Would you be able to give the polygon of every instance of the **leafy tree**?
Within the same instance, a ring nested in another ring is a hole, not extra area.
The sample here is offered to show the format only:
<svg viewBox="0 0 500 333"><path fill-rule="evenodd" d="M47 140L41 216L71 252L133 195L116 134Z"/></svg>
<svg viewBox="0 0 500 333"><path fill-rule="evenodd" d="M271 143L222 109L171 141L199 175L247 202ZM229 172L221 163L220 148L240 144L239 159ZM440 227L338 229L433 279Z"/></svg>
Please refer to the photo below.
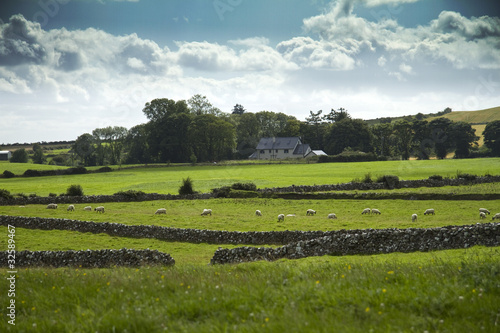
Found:
<svg viewBox="0 0 500 333"><path fill-rule="evenodd" d="M190 112L195 115L208 114L212 114L218 116L222 115L222 111L216 107L215 107L208 101L207 97L199 94L196 94L187 101L188 107Z"/></svg>
<svg viewBox="0 0 500 333"><path fill-rule="evenodd" d="M373 135L373 144L376 154L382 156L393 156L392 146L393 126L388 123L380 123L382 124L377 124L372 127L371 131Z"/></svg>
<svg viewBox="0 0 500 333"><path fill-rule="evenodd" d="M494 120L496 121L488 122L483 132L484 140L484 144L490 149L493 156L500 156L500 120Z"/></svg>
<svg viewBox="0 0 500 333"><path fill-rule="evenodd" d="M233 107L232 112L232 114L238 114L242 115L246 110L245 109L242 105L238 104L237 104Z"/></svg>
<svg viewBox="0 0 500 333"><path fill-rule="evenodd" d="M83 196L83 190L81 186L82 185L71 185L67 188L66 195L69 196Z"/></svg>
<svg viewBox="0 0 500 333"><path fill-rule="evenodd" d="M13 152L10 161L12 163L27 163L28 161L28 154L24 148L23 149L19 149Z"/></svg>
<svg viewBox="0 0 500 333"><path fill-rule="evenodd" d="M434 141L431 139L430 128L427 121L423 120L414 120L411 124L414 135L413 136L413 145L414 149L413 152L419 159L424 160L429 160L431 153L431 151L434 147Z"/></svg>
<svg viewBox="0 0 500 333"><path fill-rule="evenodd" d="M97 144L97 148L98 164L103 166L107 161L109 164L116 165L121 162L121 155L123 148L123 142L125 138L127 133L127 129L123 127L117 126L112 127L108 126L109 127L95 129L92 133L95 139Z"/></svg>
<svg viewBox="0 0 500 333"><path fill-rule="evenodd" d="M311 128L314 134L314 137L309 138L308 142L313 146L319 149L323 149L323 141L325 125L322 120L324 118L320 115L322 114L322 110L316 112L310 111L310 116L305 118L306 122Z"/></svg>
<svg viewBox="0 0 500 333"><path fill-rule="evenodd" d="M33 146L33 151L34 153L32 159L34 164L43 164L46 160L46 158L43 152L43 150L39 143L35 143Z"/></svg>
<svg viewBox="0 0 500 333"><path fill-rule="evenodd" d="M257 117L254 113L245 113L240 115L238 114L232 114L231 117L236 128L237 144L237 150L241 157L245 158L252 154L260 139L260 124Z"/></svg>
<svg viewBox="0 0 500 333"><path fill-rule="evenodd" d="M125 149L127 152L126 163L134 164L141 163L151 163L151 156L149 152L148 135L146 127L146 123L132 127L129 131L124 141Z"/></svg>
<svg viewBox="0 0 500 333"><path fill-rule="evenodd" d="M179 189L179 195L187 195L194 194L193 183L190 177L187 178L182 180L182 184Z"/></svg>
<svg viewBox="0 0 500 333"><path fill-rule="evenodd" d="M263 137L275 137L286 128L289 117L288 115L281 113L277 113L270 111L260 111L255 114L259 123L260 131L260 135Z"/></svg>
<svg viewBox="0 0 500 333"><path fill-rule="evenodd" d="M155 99L150 102L146 103L142 111L150 121L156 122L171 115L181 113L188 113L189 111L187 104L184 100L176 101L169 99L164 98L160 99Z"/></svg>
<svg viewBox="0 0 500 333"><path fill-rule="evenodd" d="M413 134L412 125L408 121L404 120L400 120L395 122L393 126L394 130L394 134L396 135L397 139L397 149L403 160L408 160L410 157L411 148L413 140Z"/></svg>
<svg viewBox="0 0 500 333"><path fill-rule="evenodd" d="M96 165L96 159L94 142L94 138L90 133L86 133L79 136L76 140L72 147L72 149L76 155L80 158L84 166L89 166Z"/></svg>
<svg viewBox="0 0 500 333"><path fill-rule="evenodd" d="M372 134L366 122L360 119L354 119L346 118L331 125L328 131L325 139L326 143L325 146L329 155L336 155L342 153L345 149L349 147L353 150L368 152L373 152L372 141Z"/></svg>
<svg viewBox="0 0 500 333"><path fill-rule="evenodd" d="M432 139L434 142L435 151L437 158L444 159L453 146L453 142L450 131L451 127L451 120L444 118L438 118L433 120L429 123L429 127L431 132Z"/></svg>
<svg viewBox="0 0 500 333"><path fill-rule="evenodd" d="M480 138L475 135L476 129L472 128L471 124L464 122L452 122L450 130L450 136L454 142L455 148L455 158L466 158L470 156L470 151L475 144L477 147L477 140Z"/></svg>
<svg viewBox="0 0 500 333"><path fill-rule="evenodd" d="M331 123L337 122L343 120L343 119L352 118L344 108L339 108L338 111L336 111L332 108L330 113L323 116L323 119Z"/></svg>

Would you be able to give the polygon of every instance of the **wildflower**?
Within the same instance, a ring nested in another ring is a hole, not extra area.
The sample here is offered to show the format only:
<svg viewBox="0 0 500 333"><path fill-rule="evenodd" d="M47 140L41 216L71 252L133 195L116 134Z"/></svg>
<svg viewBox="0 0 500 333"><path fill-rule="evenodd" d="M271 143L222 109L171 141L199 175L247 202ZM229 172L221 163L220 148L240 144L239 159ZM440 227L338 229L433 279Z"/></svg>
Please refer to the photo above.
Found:
<svg viewBox="0 0 500 333"><path fill-rule="evenodd" d="M392 275L390 274L394 274L394 271L388 271L387 274Z"/></svg>
<svg viewBox="0 0 500 333"><path fill-rule="evenodd" d="M267 316L265 319L266 322L269 322L269 318Z"/></svg>
<svg viewBox="0 0 500 333"><path fill-rule="evenodd" d="M316 284L319 284L321 282L318 280L317 279Z"/></svg>
<svg viewBox="0 0 500 333"><path fill-rule="evenodd" d="M365 312L368 312L366 313L370 312L370 308L368 306L365 310Z"/></svg>
<svg viewBox="0 0 500 333"><path fill-rule="evenodd" d="M387 290L386 289L382 289L382 292L385 293L386 293Z"/></svg>
<svg viewBox="0 0 500 333"><path fill-rule="evenodd" d="M110 284L110 282L107 282L107 286L111 285Z"/></svg>

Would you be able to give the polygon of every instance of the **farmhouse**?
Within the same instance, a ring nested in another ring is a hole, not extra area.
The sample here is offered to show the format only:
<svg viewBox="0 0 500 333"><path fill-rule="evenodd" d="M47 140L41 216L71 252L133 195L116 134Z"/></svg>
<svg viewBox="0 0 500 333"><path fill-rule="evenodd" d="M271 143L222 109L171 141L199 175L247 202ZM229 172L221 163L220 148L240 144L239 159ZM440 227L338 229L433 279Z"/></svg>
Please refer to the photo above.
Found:
<svg viewBox="0 0 500 333"><path fill-rule="evenodd" d="M5 161L10 159L11 157L11 152L9 151L0 151L0 161Z"/></svg>
<svg viewBox="0 0 500 333"><path fill-rule="evenodd" d="M251 158L260 159L274 159L297 158L304 158L307 154L311 152L311 147L307 144L303 144L299 137L270 137L266 138L262 138L256 148L256 152L252 154Z"/></svg>

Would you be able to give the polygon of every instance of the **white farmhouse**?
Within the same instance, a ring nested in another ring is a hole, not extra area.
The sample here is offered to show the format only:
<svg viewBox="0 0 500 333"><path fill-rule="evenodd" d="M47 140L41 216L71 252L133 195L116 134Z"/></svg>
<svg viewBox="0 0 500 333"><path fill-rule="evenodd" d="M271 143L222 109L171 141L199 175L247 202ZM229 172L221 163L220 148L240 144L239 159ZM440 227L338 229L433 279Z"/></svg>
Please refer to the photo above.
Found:
<svg viewBox="0 0 500 333"><path fill-rule="evenodd" d="M256 152L250 157L257 159L271 159L269 160L292 158L303 158L312 151L311 150L310 145L302 143L299 137L270 137L266 138L262 138L256 148Z"/></svg>
<svg viewBox="0 0 500 333"><path fill-rule="evenodd" d="M11 157L11 152L9 151L0 151L0 161L2 160L6 161L10 159Z"/></svg>

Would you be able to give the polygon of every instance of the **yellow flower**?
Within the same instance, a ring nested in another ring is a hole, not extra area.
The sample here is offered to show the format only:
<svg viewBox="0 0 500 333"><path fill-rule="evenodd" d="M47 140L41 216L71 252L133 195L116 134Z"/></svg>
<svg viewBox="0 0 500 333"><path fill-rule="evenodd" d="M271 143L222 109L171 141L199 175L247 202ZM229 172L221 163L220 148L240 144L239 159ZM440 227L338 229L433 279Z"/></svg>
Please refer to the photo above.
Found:
<svg viewBox="0 0 500 333"><path fill-rule="evenodd" d="M387 290L386 289L382 289L382 292L385 293L386 293Z"/></svg>
<svg viewBox="0 0 500 333"><path fill-rule="evenodd" d="M321 282L318 280L317 279L316 284L319 284Z"/></svg>
<svg viewBox="0 0 500 333"><path fill-rule="evenodd" d="M390 271L386 274L394 274L394 271Z"/></svg>
<svg viewBox="0 0 500 333"><path fill-rule="evenodd" d="M368 306L365 310L365 312L368 312L366 313L370 312L370 308Z"/></svg>
<svg viewBox="0 0 500 333"><path fill-rule="evenodd" d="M269 322L269 318L267 316L265 319L266 322Z"/></svg>

